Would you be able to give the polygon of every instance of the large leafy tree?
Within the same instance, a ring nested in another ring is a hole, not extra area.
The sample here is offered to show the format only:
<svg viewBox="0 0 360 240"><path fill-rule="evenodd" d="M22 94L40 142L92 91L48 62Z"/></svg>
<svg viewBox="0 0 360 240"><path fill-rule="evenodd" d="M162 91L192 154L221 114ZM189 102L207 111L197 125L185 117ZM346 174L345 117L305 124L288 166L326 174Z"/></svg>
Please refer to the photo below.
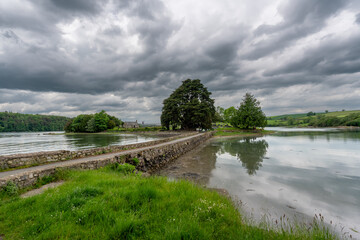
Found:
<svg viewBox="0 0 360 240"><path fill-rule="evenodd" d="M181 86L176 89L169 97L163 101L163 106L161 118L162 127L163 126L168 129L173 128L179 128L189 130L198 128L205 129L210 129L215 115L214 99L209 98L211 94L198 78L194 80L188 79L183 81Z"/></svg>
<svg viewBox="0 0 360 240"><path fill-rule="evenodd" d="M256 127L260 127L262 128L266 126L267 122L266 117L262 110L260 106L260 102L251 94L250 93L246 93L243 99L243 101L238 109L237 113L231 118L230 123L235 127L245 129L255 129Z"/></svg>

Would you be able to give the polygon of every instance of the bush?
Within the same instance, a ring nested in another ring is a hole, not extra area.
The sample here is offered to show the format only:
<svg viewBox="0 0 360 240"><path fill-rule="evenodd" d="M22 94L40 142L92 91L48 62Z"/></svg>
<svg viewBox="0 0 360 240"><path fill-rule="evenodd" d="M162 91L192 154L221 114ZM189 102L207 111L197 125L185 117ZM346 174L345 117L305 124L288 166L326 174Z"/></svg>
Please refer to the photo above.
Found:
<svg viewBox="0 0 360 240"><path fill-rule="evenodd" d="M134 172L135 170L135 166L127 163L123 164L115 163L110 166L111 169L124 174L130 174Z"/></svg>
<svg viewBox="0 0 360 240"><path fill-rule="evenodd" d="M3 189L4 193L9 196L14 196L18 194L19 189L17 185L12 181L8 181L6 185Z"/></svg>

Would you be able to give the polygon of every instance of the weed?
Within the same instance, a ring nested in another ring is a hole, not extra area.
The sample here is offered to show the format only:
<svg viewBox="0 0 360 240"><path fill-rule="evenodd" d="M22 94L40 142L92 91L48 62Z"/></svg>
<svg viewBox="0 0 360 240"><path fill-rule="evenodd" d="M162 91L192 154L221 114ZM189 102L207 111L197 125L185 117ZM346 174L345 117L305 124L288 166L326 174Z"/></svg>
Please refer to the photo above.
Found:
<svg viewBox="0 0 360 240"><path fill-rule="evenodd" d="M131 164L135 166L138 166L139 162L140 162L138 158L132 158L131 160Z"/></svg>
<svg viewBox="0 0 360 240"><path fill-rule="evenodd" d="M4 186L2 191L6 194L4 195L10 196L14 196L18 195L19 189L17 185L12 181L8 181L6 185Z"/></svg>
<svg viewBox="0 0 360 240"><path fill-rule="evenodd" d="M116 163L109 165L109 168L116 171L120 173L126 174L130 174L134 172L135 170L135 166L127 163L122 164Z"/></svg>

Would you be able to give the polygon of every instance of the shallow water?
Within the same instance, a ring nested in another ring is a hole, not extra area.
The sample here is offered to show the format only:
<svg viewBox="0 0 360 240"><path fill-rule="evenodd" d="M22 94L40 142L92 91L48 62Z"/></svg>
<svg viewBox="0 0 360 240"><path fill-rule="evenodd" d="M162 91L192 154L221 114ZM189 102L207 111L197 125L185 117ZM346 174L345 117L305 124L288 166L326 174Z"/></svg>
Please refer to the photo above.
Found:
<svg viewBox="0 0 360 240"><path fill-rule="evenodd" d="M359 234L354 231L360 231L360 132L331 129L294 129L272 128L278 130L276 134L255 138L218 138L210 140L199 148L181 157L158 173L173 178L186 178L211 188L219 188L226 189L235 201L241 201L242 207L246 214L253 216L256 221L265 216L272 221L277 219L284 214L292 219L306 221L313 218L315 214L325 216L325 222L336 226L337 230L345 235L360 238Z"/></svg>
<svg viewBox="0 0 360 240"><path fill-rule="evenodd" d="M0 133L0 155L4 155L36 152L62 150L77 150L89 148L103 147L111 145L123 145L151 141L159 138L155 136L148 136L133 134L73 134L69 135L61 134L64 132L23 132L19 133Z"/></svg>

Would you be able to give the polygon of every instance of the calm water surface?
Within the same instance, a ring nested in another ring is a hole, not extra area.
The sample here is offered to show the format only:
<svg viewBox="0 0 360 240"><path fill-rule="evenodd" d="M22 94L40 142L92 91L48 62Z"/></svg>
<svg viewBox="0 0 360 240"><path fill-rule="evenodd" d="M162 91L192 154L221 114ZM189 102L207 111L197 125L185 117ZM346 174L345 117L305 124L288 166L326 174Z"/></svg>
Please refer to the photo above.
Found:
<svg viewBox="0 0 360 240"><path fill-rule="evenodd" d="M91 148L102 147L112 145L123 145L142 142L151 141L156 139L159 137L133 134L80 134L66 135L61 132L25 132L21 133L0 133L0 155L4 155L35 152L45 151L66 150L77 150Z"/></svg>
<svg viewBox="0 0 360 240"><path fill-rule="evenodd" d="M158 173L173 178L187 178L211 188L219 188L226 189L234 199L242 202L242 209L257 220L265 216L273 221L284 214L301 221L312 219L316 214L325 216L325 222L336 225L336 229L344 234L360 239L360 235L354 231L360 232L360 132L331 129L297 129L271 128L280 131L275 134L257 138L217 138L211 140L198 149L180 158Z"/></svg>

